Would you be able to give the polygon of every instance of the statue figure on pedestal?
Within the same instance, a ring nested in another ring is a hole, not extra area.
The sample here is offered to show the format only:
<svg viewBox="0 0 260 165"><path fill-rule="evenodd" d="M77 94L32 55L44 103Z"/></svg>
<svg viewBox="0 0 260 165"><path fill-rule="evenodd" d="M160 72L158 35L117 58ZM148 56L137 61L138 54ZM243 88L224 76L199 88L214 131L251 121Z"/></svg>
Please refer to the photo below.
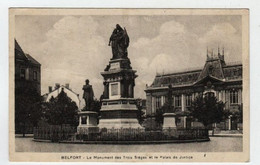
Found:
<svg viewBox="0 0 260 165"><path fill-rule="evenodd" d="M111 37L110 38L109 43L108 45L112 47L112 52L113 56L112 59L127 58L127 49L129 45L129 38L127 32L125 28L123 30L122 27L118 24L117 23L116 27L112 33Z"/></svg>
<svg viewBox="0 0 260 165"><path fill-rule="evenodd" d="M89 85L89 81L88 79L84 82L86 83L83 87L82 89L84 90L83 97L85 101L85 107L84 109L88 111L89 110L91 110L91 106L93 101L94 101L94 93L92 87L92 85Z"/></svg>

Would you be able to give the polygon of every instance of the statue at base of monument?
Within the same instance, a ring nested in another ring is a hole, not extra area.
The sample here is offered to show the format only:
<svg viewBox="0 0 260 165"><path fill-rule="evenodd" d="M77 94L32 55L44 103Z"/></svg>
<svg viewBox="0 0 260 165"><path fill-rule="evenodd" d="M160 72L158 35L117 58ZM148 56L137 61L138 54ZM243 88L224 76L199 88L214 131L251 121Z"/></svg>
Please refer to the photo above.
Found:
<svg viewBox="0 0 260 165"><path fill-rule="evenodd" d="M88 111L92 110L91 106L94 100L94 93L92 87L93 86L89 84L89 80L88 79L84 82L86 83L83 87L82 89L84 90L83 97L85 101L85 106L84 110Z"/></svg>
<svg viewBox="0 0 260 165"><path fill-rule="evenodd" d="M127 53L128 55L127 49L129 45L129 38L127 32L125 28L123 30L122 27L118 24L117 23L116 27L112 33L111 37L110 38L109 43L108 45L112 47L112 52L113 56L112 59L127 58Z"/></svg>

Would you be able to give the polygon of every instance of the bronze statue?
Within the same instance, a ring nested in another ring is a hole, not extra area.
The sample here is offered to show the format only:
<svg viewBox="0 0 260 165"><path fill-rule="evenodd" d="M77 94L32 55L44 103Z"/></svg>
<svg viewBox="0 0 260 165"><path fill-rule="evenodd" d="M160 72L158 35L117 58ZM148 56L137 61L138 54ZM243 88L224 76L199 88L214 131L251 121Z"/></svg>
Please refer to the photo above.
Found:
<svg viewBox="0 0 260 165"><path fill-rule="evenodd" d="M85 101L85 110L91 110L91 105L94 99L94 93L92 87L92 85L89 85L89 81L88 79L84 82L86 83L83 87L82 89L84 90L83 97Z"/></svg>
<svg viewBox="0 0 260 165"><path fill-rule="evenodd" d="M112 59L127 58L127 49L129 45L129 38L127 32L125 28L123 30L122 27L118 24L117 23L116 27L112 33L112 34L110 38L109 43L108 45L112 47L112 52L113 56Z"/></svg>

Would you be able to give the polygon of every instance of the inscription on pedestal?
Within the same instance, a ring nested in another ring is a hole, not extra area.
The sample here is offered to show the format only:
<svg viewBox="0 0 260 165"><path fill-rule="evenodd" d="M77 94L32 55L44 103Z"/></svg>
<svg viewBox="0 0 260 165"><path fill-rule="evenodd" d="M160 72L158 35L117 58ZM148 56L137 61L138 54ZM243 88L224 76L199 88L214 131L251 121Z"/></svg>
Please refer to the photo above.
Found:
<svg viewBox="0 0 260 165"><path fill-rule="evenodd" d="M109 87L110 91L109 90L110 95L109 98L111 99L115 99L120 98L120 83L118 82L114 82L116 83L110 83L110 89Z"/></svg>
<svg viewBox="0 0 260 165"><path fill-rule="evenodd" d="M120 67L120 63L118 62L114 63L109 64L112 66L110 66L110 70L119 69Z"/></svg>

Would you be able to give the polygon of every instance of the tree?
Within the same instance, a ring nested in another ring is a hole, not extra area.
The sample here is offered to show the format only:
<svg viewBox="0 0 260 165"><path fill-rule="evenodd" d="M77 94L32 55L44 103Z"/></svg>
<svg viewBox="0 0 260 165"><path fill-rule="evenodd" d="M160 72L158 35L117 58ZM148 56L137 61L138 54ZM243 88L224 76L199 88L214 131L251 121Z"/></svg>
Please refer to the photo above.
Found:
<svg viewBox="0 0 260 165"><path fill-rule="evenodd" d="M68 125L77 126L78 124L78 108L75 102L71 100L63 90L62 90L59 95L55 98L52 97L49 102L48 102L43 105L45 110L45 118L48 124L55 125L70 124Z"/></svg>
<svg viewBox="0 0 260 165"><path fill-rule="evenodd" d="M100 111L101 107L102 103L101 105L101 100L94 99L92 103L91 104L90 110L93 111L97 112L97 116L100 116ZM99 124L99 120L98 119L100 118L97 118L97 124Z"/></svg>
<svg viewBox="0 0 260 165"><path fill-rule="evenodd" d="M26 128L36 126L39 120L41 114L39 112L39 106L41 101L41 97L36 88L32 88L34 87L27 85L20 88L16 88L15 91L15 124L16 130L14 130L18 133L19 132L23 134L24 137L25 135L26 131L27 132Z"/></svg>
<svg viewBox="0 0 260 165"><path fill-rule="evenodd" d="M143 124L145 118L145 114L142 109L143 109L142 100L143 99L138 99L137 102L137 109L138 109L137 113L137 117L139 124Z"/></svg>
<svg viewBox="0 0 260 165"><path fill-rule="evenodd" d="M163 118L164 110L164 108L160 108L156 110L155 116L155 120L158 126L159 126L160 128L163 123L164 116Z"/></svg>
<svg viewBox="0 0 260 165"><path fill-rule="evenodd" d="M216 123L222 121L222 120L227 118L227 114L224 110L224 108L225 104L221 101L217 101L217 99L214 95L210 95L202 96L204 95L199 95L199 96L195 98L190 109L190 114L200 122L206 127L210 124Z"/></svg>
<svg viewBox="0 0 260 165"><path fill-rule="evenodd" d="M243 105L244 104L240 105L239 104L238 109L229 109L228 111L228 115L233 117L232 118L232 119L238 121L236 122L242 123L243 121Z"/></svg>

